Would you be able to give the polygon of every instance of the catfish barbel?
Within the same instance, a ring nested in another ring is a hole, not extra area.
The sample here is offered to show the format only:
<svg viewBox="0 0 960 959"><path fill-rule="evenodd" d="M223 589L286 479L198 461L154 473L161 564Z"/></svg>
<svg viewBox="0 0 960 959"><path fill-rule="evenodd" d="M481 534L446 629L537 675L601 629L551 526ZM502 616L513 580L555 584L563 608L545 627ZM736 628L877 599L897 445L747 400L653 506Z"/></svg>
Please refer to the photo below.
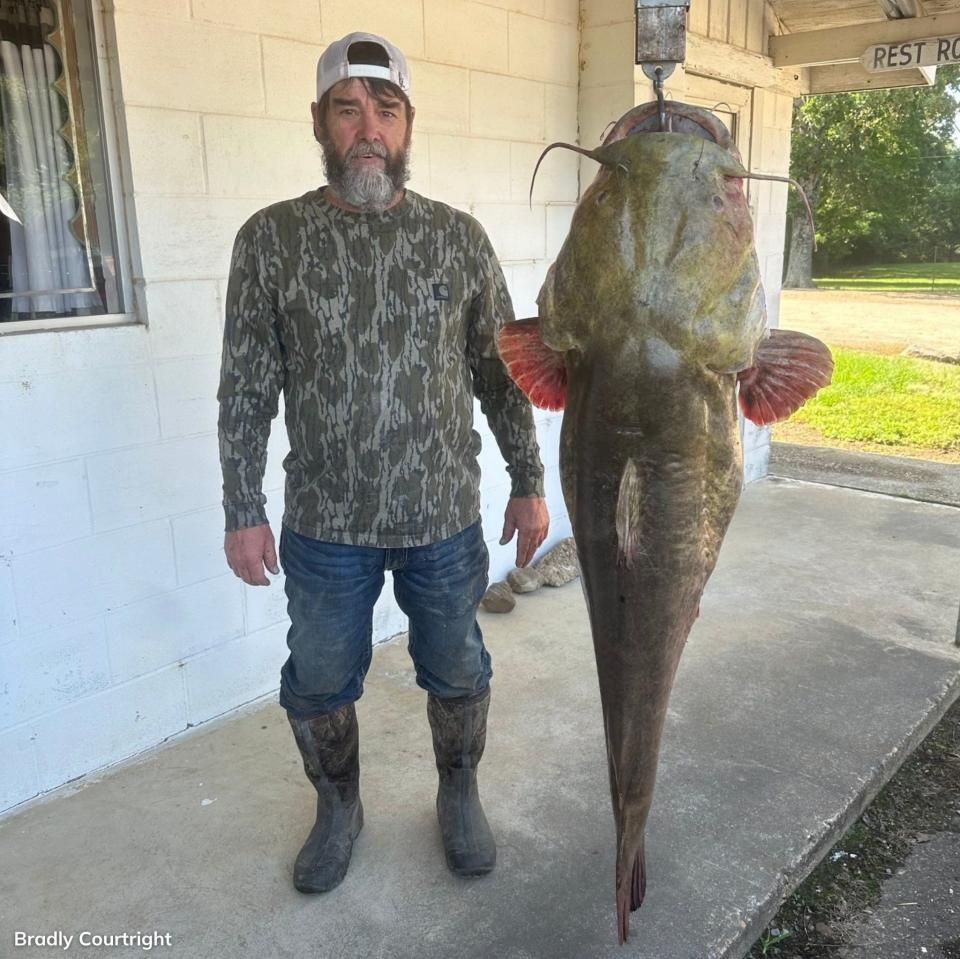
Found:
<svg viewBox="0 0 960 959"><path fill-rule="evenodd" d="M709 111L668 101L673 132L655 132L657 103L635 107L619 121L599 149L584 152L602 165L577 206L568 235L538 297L539 317L506 325L499 336L500 353L511 375L538 407L564 410L560 462L563 491L576 542L597 662L617 844L616 893L619 941L627 940L630 911L639 908L645 893L644 832L652 800L661 737L677 666L741 491L743 471L737 407L760 426L788 416L831 379L832 358L822 342L802 334L768 329L751 219L743 185L747 176L727 129Z"/></svg>

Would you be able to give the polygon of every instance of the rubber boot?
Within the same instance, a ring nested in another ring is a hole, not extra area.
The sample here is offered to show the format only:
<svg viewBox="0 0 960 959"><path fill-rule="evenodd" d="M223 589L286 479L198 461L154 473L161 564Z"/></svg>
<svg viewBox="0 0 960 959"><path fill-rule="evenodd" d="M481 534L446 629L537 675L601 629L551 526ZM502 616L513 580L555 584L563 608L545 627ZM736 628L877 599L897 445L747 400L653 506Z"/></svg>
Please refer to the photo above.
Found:
<svg viewBox="0 0 960 959"><path fill-rule="evenodd" d="M322 893L334 888L344 879L349 865L353 843L363 826L363 810L359 795L358 727L354 705L350 703L329 714L305 720L288 717L303 760L306 775L316 789L318 797L316 822L295 862L293 880L295 888L304 893Z"/></svg>
<svg viewBox="0 0 960 959"><path fill-rule="evenodd" d="M443 700L429 695L427 708L439 776L437 810L447 865L456 874L463 877L481 876L490 872L496 861L496 847L494 838L481 805L477 785L477 767L484 752L489 694L489 687L481 693L464 698Z"/></svg>

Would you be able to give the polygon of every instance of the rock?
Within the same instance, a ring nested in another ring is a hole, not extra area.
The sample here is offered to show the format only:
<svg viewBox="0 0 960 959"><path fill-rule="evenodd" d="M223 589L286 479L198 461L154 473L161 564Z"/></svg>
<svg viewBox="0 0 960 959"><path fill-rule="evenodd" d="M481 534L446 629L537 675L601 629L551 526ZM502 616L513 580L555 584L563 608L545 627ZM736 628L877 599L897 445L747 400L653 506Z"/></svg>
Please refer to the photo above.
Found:
<svg viewBox="0 0 960 959"><path fill-rule="evenodd" d="M815 923L815 930L822 938L829 940L833 940L836 935L835 930L829 925L822 922Z"/></svg>
<svg viewBox="0 0 960 959"><path fill-rule="evenodd" d="M901 355L905 356L919 358L939 362L954 364L960 364L960 353L956 354L949 353L916 345L911 345L902 351Z"/></svg>
<svg viewBox="0 0 960 959"><path fill-rule="evenodd" d="M540 588L543 583L541 575L536 568L527 567L525 568L515 568L507 575L507 582L514 593L520 594L532 592Z"/></svg>
<svg viewBox="0 0 960 959"><path fill-rule="evenodd" d="M555 587L563 585L579 577L580 569L574 539L571 537L563 540L552 548L536 563L535 567L539 574L544 585Z"/></svg>
<svg viewBox="0 0 960 959"><path fill-rule="evenodd" d="M493 584L488 588L481 601L483 609L492 613L506 613L512 611L516 605L516 601L510 588L506 582L501 581Z"/></svg>

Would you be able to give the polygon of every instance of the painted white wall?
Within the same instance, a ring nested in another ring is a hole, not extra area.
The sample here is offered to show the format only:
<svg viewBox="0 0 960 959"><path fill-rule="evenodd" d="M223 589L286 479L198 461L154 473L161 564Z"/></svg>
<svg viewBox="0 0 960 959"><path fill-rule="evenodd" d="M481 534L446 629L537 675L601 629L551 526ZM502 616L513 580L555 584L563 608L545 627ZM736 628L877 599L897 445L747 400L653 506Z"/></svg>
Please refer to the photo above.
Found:
<svg viewBox="0 0 960 959"><path fill-rule="evenodd" d="M323 177L309 119L316 60L327 42L355 29L374 29L401 45L411 61L416 111L412 188L473 213L484 224L501 259L518 316L535 315L535 295L569 225L578 192L579 158L556 150L539 172L531 210L527 202L530 172L544 143L577 138L636 103L632 65L618 70L625 34L614 24L632 14L632 0L584 0L582 42L578 0L131 0L115 0L106 18L115 29L121 103L117 119L127 151L126 198L133 214L139 269L136 285L144 325L0 337L0 402L6 425L0 467L0 811L123 758L275 689L285 653L285 600L279 578L270 588L246 588L224 567L215 402L227 269L235 231L255 209L317 186ZM483 522L495 579L511 568L515 545L497 545L509 483L496 446L483 425ZM760 139L753 169L780 173L789 155L789 99L754 92L753 131ZM777 302L786 194L764 184L755 195L758 236L774 316ZM570 534L557 471L560 416L536 413L553 524L550 543ZM281 416L272 433L265 486L271 522L279 530L285 445ZM375 633L380 640L406 628L388 588L376 610ZM765 472L769 433L750 429L745 436L749 477Z"/></svg>
<svg viewBox="0 0 960 959"><path fill-rule="evenodd" d="M788 186L784 183L749 180L749 194L756 232L756 238L762 280L766 297L769 325L774 328L779 326L781 287L783 273ZM790 96L763 90L753 90L750 171L785 177L789 172L791 125L793 100ZM748 481L759 479L767 474L770 456L771 432L770 427L758 427L749 421L741 420L745 463L745 476Z"/></svg>
<svg viewBox="0 0 960 959"><path fill-rule="evenodd" d="M107 22L115 31L121 103L117 119L130 151L126 195L135 219L140 274L135 279L145 325L5 336L0 341L0 398L7 425L0 463L0 809L7 808L276 689L287 646L282 576L268 588L245 588L225 567L215 403L226 279L234 234L249 215L269 203L313 189L324 180L308 111L315 94L315 64L326 43L358 28L380 32L401 46L410 60L414 87L413 189L473 213L485 226L502 261L518 314L530 316L547 264L565 233L578 192L577 165L563 159L538 179L532 210L526 202L530 171L546 141L577 138L578 0L275 0L115 0ZM509 485L496 445L483 422L483 520L494 579L511 569L515 546L498 546ZM557 477L558 415L537 413L555 541L570 533ZM286 446L281 414L272 432L265 488L276 533L282 511L282 460ZM376 612L375 635L382 640L406 628L388 587Z"/></svg>

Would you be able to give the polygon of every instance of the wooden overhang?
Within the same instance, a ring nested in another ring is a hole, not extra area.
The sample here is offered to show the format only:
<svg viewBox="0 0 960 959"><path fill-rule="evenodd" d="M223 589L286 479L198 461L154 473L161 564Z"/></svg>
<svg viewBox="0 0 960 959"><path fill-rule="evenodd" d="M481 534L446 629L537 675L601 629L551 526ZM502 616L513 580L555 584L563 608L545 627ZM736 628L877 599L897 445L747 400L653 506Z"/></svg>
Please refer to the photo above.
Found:
<svg viewBox="0 0 960 959"><path fill-rule="evenodd" d="M859 61L867 48L877 44L904 44L933 37L960 35L960 0L767 0L779 28L778 35L770 35L768 52L772 65L784 79L779 86L799 85L798 92L823 93L933 84L937 67L918 67L869 73Z"/></svg>

